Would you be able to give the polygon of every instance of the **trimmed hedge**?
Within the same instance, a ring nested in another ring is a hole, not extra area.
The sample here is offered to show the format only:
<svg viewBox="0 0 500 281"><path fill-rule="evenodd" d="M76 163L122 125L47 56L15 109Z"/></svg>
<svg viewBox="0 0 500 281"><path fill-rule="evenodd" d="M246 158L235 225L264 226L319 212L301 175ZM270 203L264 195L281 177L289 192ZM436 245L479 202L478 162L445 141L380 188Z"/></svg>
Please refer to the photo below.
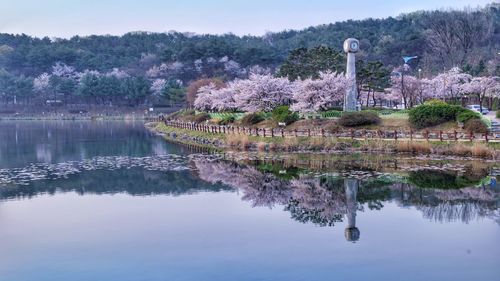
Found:
<svg viewBox="0 0 500 281"><path fill-rule="evenodd" d="M272 119L277 122L283 122L288 125L298 120L299 119L299 115L295 112L290 111L289 106L279 106L272 111Z"/></svg>
<svg viewBox="0 0 500 281"><path fill-rule="evenodd" d="M460 106L447 104L441 101L431 101L419 106L414 108L409 111L409 121L412 126L418 129L424 128L441 124L446 122L455 120L457 117L457 115L467 110Z"/></svg>
<svg viewBox="0 0 500 281"><path fill-rule="evenodd" d="M471 110L465 109L465 110L457 115L457 121L462 123L466 123L468 121L472 119L481 119L481 114L477 112L475 112Z"/></svg>
<svg viewBox="0 0 500 281"><path fill-rule="evenodd" d="M363 111L359 112L347 112L343 113L339 120L339 124L342 126L347 127L353 127L367 125L374 125L378 124L382 121L381 120L377 113L372 111Z"/></svg>

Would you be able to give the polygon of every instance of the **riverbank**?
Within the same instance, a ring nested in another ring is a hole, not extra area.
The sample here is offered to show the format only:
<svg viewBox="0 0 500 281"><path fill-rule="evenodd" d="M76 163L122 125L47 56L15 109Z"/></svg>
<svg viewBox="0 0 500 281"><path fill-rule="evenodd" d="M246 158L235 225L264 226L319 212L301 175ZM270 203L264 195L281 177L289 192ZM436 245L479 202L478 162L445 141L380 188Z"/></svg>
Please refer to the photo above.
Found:
<svg viewBox="0 0 500 281"><path fill-rule="evenodd" d="M61 114L59 115L30 115L8 116L0 116L0 121L55 121L68 121L77 120L82 121L89 120L87 121L96 120L150 120L154 118L154 117L146 115L138 114L109 115L99 114L93 115L65 114Z"/></svg>
<svg viewBox="0 0 500 281"><path fill-rule="evenodd" d="M245 151L299 152L344 153L360 152L369 153L401 154L419 156L478 158L494 160L500 159L500 143L472 142L434 141L416 140L359 139L346 137L330 137L306 136L273 138L261 136L252 136L237 134L227 134L198 131L168 126L161 122L153 122L145 125L151 130L161 135L167 140L190 145L198 145L215 149Z"/></svg>

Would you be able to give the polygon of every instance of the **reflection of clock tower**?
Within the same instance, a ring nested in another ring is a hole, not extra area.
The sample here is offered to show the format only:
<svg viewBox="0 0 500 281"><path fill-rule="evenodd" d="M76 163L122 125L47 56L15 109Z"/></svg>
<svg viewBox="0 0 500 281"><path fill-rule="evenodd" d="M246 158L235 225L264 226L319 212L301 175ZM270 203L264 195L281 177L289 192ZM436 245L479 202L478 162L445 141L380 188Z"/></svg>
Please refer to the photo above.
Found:
<svg viewBox="0 0 500 281"><path fill-rule="evenodd" d="M343 107L344 111L358 111L357 104L357 93L356 80L355 57L355 53L359 51L359 41L353 38L349 38L344 41L343 49L347 54L347 60L346 77L350 79L350 81L345 94Z"/></svg>
<svg viewBox="0 0 500 281"><path fill-rule="evenodd" d="M347 225L345 229L345 237L347 241L357 241L360 236L360 232L356 225L357 198L357 194L359 183L359 179L347 178L344 181L345 192L346 196L347 214L346 213L347 219Z"/></svg>

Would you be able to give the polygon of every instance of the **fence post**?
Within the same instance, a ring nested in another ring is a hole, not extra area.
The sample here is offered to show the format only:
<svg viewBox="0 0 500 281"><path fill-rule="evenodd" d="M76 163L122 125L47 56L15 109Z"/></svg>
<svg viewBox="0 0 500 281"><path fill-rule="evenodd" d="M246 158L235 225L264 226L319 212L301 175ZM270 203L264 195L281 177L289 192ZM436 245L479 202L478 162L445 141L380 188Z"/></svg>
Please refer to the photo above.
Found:
<svg viewBox="0 0 500 281"><path fill-rule="evenodd" d="M397 130L394 130L394 137L397 142L398 136Z"/></svg>
<svg viewBox="0 0 500 281"><path fill-rule="evenodd" d="M352 129L350 129L351 139L354 139L355 133L354 135L354 130Z"/></svg>
<svg viewBox="0 0 500 281"><path fill-rule="evenodd" d="M295 134L295 137L298 137L298 130L296 129L294 130Z"/></svg>
<svg viewBox="0 0 500 281"><path fill-rule="evenodd" d="M427 129L425 132L425 137L428 142L429 140L429 132Z"/></svg>
<svg viewBox="0 0 500 281"><path fill-rule="evenodd" d="M263 131L263 137L266 137L266 128L264 128Z"/></svg>
<svg viewBox="0 0 500 281"><path fill-rule="evenodd" d="M271 128L271 136L273 139L274 135L274 128Z"/></svg>
<svg viewBox="0 0 500 281"><path fill-rule="evenodd" d="M309 138L311 135L311 130L309 129L307 129L308 135Z"/></svg>
<svg viewBox="0 0 500 281"><path fill-rule="evenodd" d="M455 129L454 132L454 137L455 141L458 141L457 135L457 131Z"/></svg>
<svg viewBox="0 0 500 281"><path fill-rule="evenodd" d="M470 131L469 134L469 138L472 143L474 136L474 135L472 131Z"/></svg>
<svg viewBox="0 0 500 281"><path fill-rule="evenodd" d="M325 137L325 132L324 128L321 128L321 133L322 137Z"/></svg>
<svg viewBox="0 0 500 281"><path fill-rule="evenodd" d="M443 141L443 138L442 133L443 133L441 129L439 132L439 135L440 141Z"/></svg>
<svg viewBox="0 0 500 281"><path fill-rule="evenodd" d="M486 143L487 142L489 142L488 136L488 132L485 132L484 135Z"/></svg>
<svg viewBox="0 0 500 281"><path fill-rule="evenodd" d="M284 129L281 129L281 137L284 138Z"/></svg>
<svg viewBox="0 0 500 281"><path fill-rule="evenodd" d="M412 142L413 138L413 130L410 130L410 139Z"/></svg>

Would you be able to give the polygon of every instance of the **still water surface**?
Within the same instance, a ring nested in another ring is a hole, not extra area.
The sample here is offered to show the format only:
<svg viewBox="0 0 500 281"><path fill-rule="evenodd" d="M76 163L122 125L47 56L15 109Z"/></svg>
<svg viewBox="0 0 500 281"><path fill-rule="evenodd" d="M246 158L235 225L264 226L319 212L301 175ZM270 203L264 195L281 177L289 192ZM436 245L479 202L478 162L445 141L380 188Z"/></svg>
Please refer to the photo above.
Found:
<svg viewBox="0 0 500 281"><path fill-rule="evenodd" d="M146 131L140 123L110 122L0 122L0 281L63 280L311 280L500 280L500 235L499 188L492 183L492 165L459 163L427 164L419 168L407 161L349 160L327 156L320 158L295 157L248 159L237 153L231 157L246 160L236 163L215 155L206 155L181 146L170 144Z"/></svg>

